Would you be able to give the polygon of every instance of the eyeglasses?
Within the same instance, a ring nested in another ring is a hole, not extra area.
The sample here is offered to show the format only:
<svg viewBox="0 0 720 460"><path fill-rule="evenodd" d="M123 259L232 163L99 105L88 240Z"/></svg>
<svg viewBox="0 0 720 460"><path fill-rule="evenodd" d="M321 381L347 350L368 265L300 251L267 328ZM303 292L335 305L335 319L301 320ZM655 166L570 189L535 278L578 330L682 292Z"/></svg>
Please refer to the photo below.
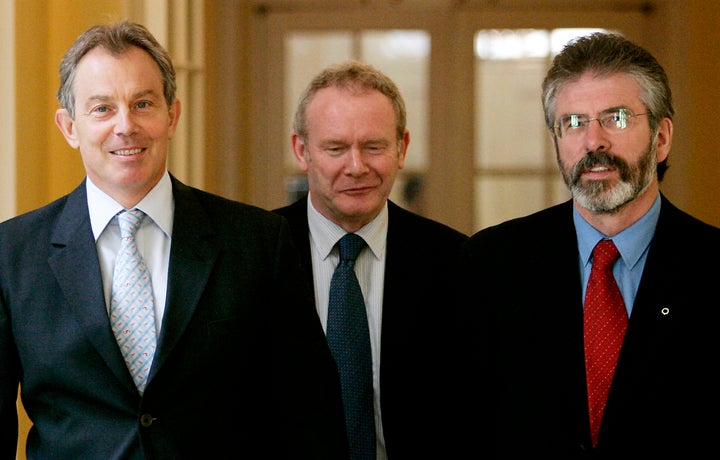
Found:
<svg viewBox="0 0 720 460"><path fill-rule="evenodd" d="M638 114L634 114L629 109L622 108L605 111L601 113L598 117L590 118L586 115L571 114L559 118L553 126L553 131L557 138L571 138L585 133L588 127L591 122L597 120L602 127L610 134L618 133L627 129L633 127L635 117L646 115L646 113Z"/></svg>

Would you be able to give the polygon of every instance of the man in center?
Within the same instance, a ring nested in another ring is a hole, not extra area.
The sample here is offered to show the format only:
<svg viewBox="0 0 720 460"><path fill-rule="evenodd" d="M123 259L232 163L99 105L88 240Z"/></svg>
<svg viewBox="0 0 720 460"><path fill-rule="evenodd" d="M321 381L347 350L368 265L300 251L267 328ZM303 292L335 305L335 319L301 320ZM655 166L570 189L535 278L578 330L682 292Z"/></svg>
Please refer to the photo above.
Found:
<svg viewBox="0 0 720 460"><path fill-rule="evenodd" d="M349 61L325 68L311 81L301 96L296 112L291 140L294 155L301 170L307 174L309 196L274 211L288 218L314 291L317 310L327 334L331 278L339 260L338 241L349 232L359 235L366 244L357 257L355 270L363 295L371 347L374 427L374 447L369 455L353 453L353 459L444 458L449 452L446 431L449 406L443 403L447 393L443 369L449 362L442 347L451 341L445 336L451 328L443 326L452 266L466 235L448 226L405 210L388 199L399 170L403 168L410 138L406 123L405 102L396 84L376 68L356 61ZM360 449L361 440L355 443L350 432L351 447ZM349 432L353 425L346 408L346 418Z"/></svg>

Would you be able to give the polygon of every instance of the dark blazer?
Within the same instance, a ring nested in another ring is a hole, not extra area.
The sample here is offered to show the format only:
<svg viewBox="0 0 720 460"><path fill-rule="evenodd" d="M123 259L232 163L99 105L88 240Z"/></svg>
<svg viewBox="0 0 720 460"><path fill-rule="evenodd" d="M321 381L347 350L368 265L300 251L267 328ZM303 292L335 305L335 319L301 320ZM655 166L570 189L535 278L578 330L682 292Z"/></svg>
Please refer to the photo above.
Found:
<svg viewBox="0 0 720 460"><path fill-rule="evenodd" d="M144 397L138 395L114 338L107 315L96 248L91 229L84 182L70 194L46 206L0 224L0 459L15 459L17 424L16 404L17 384L21 382L23 404L33 422L27 445L28 459L197 459L201 458L338 459L347 456L339 381L308 287L304 282L287 222L269 211L224 199L184 185L172 178L175 212L169 267L167 302L158 347Z"/></svg>
<svg viewBox="0 0 720 460"><path fill-rule="evenodd" d="M445 309L449 304L452 279L450 273L460 246L468 236L443 224L417 215L389 202L389 219L382 319L380 371L381 412L388 459L446 458L447 439L443 432L448 423L445 404L449 385L444 369L450 330L446 323ZM307 281L313 282L306 197L276 211L287 218L306 269Z"/></svg>
<svg viewBox="0 0 720 460"><path fill-rule="evenodd" d="M709 440L716 440L720 425L717 418L718 394L717 364L720 353L720 305L716 292L720 277L720 231L680 211L663 196L658 224L650 247L605 411L597 449L591 449L588 418L583 339L583 303L577 244L571 201L477 232L467 244L466 276L460 289L460 337L471 339L467 383L464 395L475 400L468 412L480 414L470 432L491 434L489 445L495 448L494 457L486 454L475 436L471 441L474 458L628 458L700 458Z"/></svg>

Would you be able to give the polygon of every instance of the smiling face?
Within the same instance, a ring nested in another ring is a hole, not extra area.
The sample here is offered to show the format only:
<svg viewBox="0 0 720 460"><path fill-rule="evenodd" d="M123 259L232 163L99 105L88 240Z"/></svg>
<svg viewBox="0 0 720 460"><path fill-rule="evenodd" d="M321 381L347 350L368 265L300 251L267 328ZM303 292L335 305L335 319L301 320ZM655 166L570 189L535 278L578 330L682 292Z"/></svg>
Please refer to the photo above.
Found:
<svg viewBox="0 0 720 460"><path fill-rule="evenodd" d="M292 137L293 151L300 168L307 173L312 204L324 216L350 232L355 231L375 218L383 208L389 196L398 172L403 167L410 135L407 131L402 139L397 139L395 112L390 99L375 89L357 93L335 87L327 87L318 91L306 108L307 132L306 143L294 133Z"/></svg>
<svg viewBox="0 0 720 460"><path fill-rule="evenodd" d="M656 171L657 163L668 157L672 132L672 123L668 118L661 121L657 135L652 136L646 108L641 99L641 88L633 77L624 73L602 76L586 73L580 79L565 84L557 93L556 112L558 118L580 115L590 118L602 117L618 109L626 109L637 116L628 119L628 127L622 130L606 129L595 119L582 126L578 132L556 139L558 165L575 201L583 208L594 213L616 213L629 203L639 202L645 210L652 204L659 187Z"/></svg>
<svg viewBox="0 0 720 460"><path fill-rule="evenodd" d="M64 108L56 112L56 123L71 147L79 149L87 175L95 185L127 208L133 207L155 186L165 172L169 143L175 132L180 113L180 103L176 100L170 108L164 98L162 77L159 67L148 53L134 46L119 56L112 55L105 48L97 47L86 54L78 63L73 84L75 100L75 121Z"/></svg>

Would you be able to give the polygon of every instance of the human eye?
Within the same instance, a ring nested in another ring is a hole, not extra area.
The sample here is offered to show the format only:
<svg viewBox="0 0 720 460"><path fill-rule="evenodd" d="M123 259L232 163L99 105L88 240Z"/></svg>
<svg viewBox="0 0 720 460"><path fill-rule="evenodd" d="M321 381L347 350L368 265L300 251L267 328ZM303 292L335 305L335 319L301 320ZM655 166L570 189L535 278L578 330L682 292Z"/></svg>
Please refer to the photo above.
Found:
<svg viewBox="0 0 720 460"><path fill-rule="evenodd" d="M393 144L389 140L382 138L372 139L366 141L361 144L361 149L363 153L374 156L382 155L387 154Z"/></svg>
<svg viewBox="0 0 720 460"><path fill-rule="evenodd" d="M619 109L609 112L600 118L603 126L607 129L619 129L621 130L627 128L628 117L629 113L628 113L627 109Z"/></svg>
<svg viewBox="0 0 720 460"><path fill-rule="evenodd" d="M113 112L113 108L109 105L105 104L101 104L92 107L88 112L87 115L97 119L103 119L109 117Z"/></svg>
<svg viewBox="0 0 720 460"><path fill-rule="evenodd" d="M369 145L364 148L365 152L371 155L380 155L384 153L386 149L386 147L385 146L377 145Z"/></svg>
<svg viewBox="0 0 720 460"><path fill-rule="evenodd" d="M154 101L150 100L140 100L134 103L133 110L140 113L147 113L153 111L158 105Z"/></svg>
<svg viewBox="0 0 720 460"><path fill-rule="evenodd" d="M152 90L148 90L137 93L132 100L130 106L131 110L138 112L149 112L164 106L163 105L162 100L162 96L158 93Z"/></svg>
<svg viewBox="0 0 720 460"><path fill-rule="evenodd" d="M572 114L564 116L560 120L560 126L563 132L570 131L581 128L585 126L589 123L588 117L583 115Z"/></svg>
<svg viewBox="0 0 720 460"><path fill-rule="evenodd" d="M335 157L342 155L346 150L345 146L339 145L328 145L323 148L323 150L329 155Z"/></svg>

